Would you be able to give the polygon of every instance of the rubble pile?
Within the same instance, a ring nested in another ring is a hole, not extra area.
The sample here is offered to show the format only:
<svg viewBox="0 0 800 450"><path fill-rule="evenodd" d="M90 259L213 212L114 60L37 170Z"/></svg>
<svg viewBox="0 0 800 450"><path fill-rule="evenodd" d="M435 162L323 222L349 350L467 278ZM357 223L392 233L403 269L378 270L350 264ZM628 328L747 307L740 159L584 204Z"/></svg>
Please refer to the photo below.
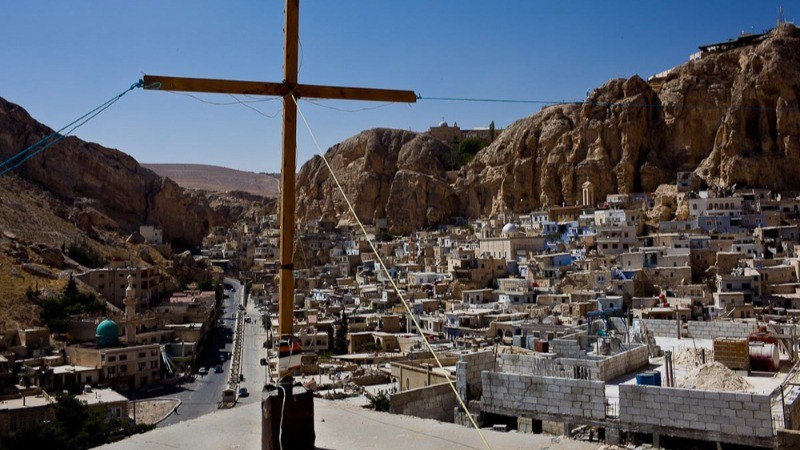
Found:
<svg viewBox="0 0 800 450"><path fill-rule="evenodd" d="M753 386L742 377L718 362L712 362L697 367L688 373L679 383L679 387L686 388L692 388L700 390L736 392L749 390Z"/></svg>
<svg viewBox="0 0 800 450"><path fill-rule="evenodd" d="M683 348L673 353L673 362L676 366L685 367L696 367L703 364L701 354L703 350L705 353L705 362L714 361L713 350L706 348Z"/></svg>

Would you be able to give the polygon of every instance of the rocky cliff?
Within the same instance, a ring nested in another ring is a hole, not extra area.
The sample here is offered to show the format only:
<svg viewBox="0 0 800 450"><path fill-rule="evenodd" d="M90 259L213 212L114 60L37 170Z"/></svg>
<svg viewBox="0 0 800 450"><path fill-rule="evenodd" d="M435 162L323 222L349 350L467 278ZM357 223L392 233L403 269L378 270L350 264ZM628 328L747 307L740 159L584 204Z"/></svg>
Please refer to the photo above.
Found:
<svg viewBox="0 0 800 450"><path fill-rule="evenodd" d="M14 171L17 175L53 193L69 204L80 206L81 212L76 219L82 227L99 226L106 229L118 228L122 233L136 230L140 224L160 224L168 238L181 238L196 245L212 226L225 224L234 219L219 208L213 208L205 194L186 190L167 178L161 178L153 172L140 166L132 157L119 151L83 141L75 137L68 137L30 160ZM0 158L5 159L54 131L35 120L21 107L0 98Z"/></svg>
<svg viewBox="0 0 800 450"><path fill-rule="evenodd" d="M373 129L361 133L331 148L326 156L361 220L372 223L377 219L385 219L394 226L395 231L404 232L438 224L457 214L459 202L452 187L448 182L443 160L450 150L445 144L428 135L399 130ZM298 191L297 216L300 221L311 220L323 216L351 218L346 205L321 157L316 156L302 166L297 178Z"/></svg>
<svg viewBox="0 0 800 450"><path fill-rule="evenodd" d="M385 216L396 231L406 231L440 223L455 215L471 217L494 214L505 209L520 212L547 205L572 204L579 199L581 184L588 179L595 185L597 199L616 192L654 191L660 184L674 182L677 171L694 171L703 185L766 187L775 190L800 190L800 113L797 106L800 93L800 30L788 24L776 29L761 43L709 55L674 68L659 84L649 84L638 76L613 80L594 90L583 103L550 106L532 116L511 124L491 145L480 151L472 162L450 177L443 171L440 154L445 149L429 136L390 130L371 130L332 147L326 154L355 204L359 216L369 223ZM321 160L316 158L303 166L299 179L299 220L308 220L327 213L342 211L342 200L333 189Z"/></svg>

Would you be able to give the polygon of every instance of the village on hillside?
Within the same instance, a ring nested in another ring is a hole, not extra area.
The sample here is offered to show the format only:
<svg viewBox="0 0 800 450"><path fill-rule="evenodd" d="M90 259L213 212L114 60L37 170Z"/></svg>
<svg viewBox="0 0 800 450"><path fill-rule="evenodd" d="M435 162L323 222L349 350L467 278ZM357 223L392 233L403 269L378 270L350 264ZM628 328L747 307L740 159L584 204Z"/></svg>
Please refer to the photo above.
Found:
<svg viewBox="0 0 800 450"><path fill-rule="evenodd" d="M517 214L506 212L492 218L454 219L452 224L397 237L380 221L367 227L368 237L350 220L326 217L298 226L294 330L304 350L296 374L311 390L327 398L368 397L373 404L390 412L470 425L447 380L459 390L478 424L500 430L561 434L613 444L663 436L678 439L770 445L778 429L797 427L799 405L796 372L800 309L800 196L757 189L698 189L692 173L679 173L674 187L655 193L613 194L599 200L590 181L582 183L580 203ZM254 356L270 380L277 364L277 280L279 233L276 213L211 230L194 262L209 268L215 282L162 297L160 274L150 266L130 266L123 260L75 275L61 301L82 304L87 298L74 284L90 288L114 308L107 319L67 317L47 327L4 332L0 367L5 395L0 412L0 431L10 431L51 417L54 391L71 390L110 410L115 417L132 416L132 404L119 393L140 395L207 376L224 378L218 407L231 407L246 396L241 358L245 328L263 349ZM203 347L222 332L232 349L218 352L225 374L202 357ZM144 225L128 239L163 247L160 229ZM440 370L419 333L423 334L444 365ZM658 221L665 208L675 214L675 219ZM66 340L51 346L51 330ZM716 414L697 413L711 404Z"/></svg>

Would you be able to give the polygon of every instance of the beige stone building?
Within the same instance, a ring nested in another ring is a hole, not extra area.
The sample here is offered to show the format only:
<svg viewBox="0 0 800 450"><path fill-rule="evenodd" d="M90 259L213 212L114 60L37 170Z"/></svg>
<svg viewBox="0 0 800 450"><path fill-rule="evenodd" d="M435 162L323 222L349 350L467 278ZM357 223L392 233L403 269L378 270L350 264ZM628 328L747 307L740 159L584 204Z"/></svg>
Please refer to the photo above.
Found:
<svg viewBox="0 0 800 450"><path fill-rule="evenodd" d="M428 133L434 137L444 142L457 144L466 139L479 139L487 143L490 143L504 130L495 128L493 136L489 127L483 128L465 129L461 129L456 121L451 127L446 121L442 120L437 126L429 128Z"/></svg>
<svg viewBox="0 0 800 450"><path fill-rule="evenodd" d="M124 307L125 292L127 285L127 278L130 274L133 278L132 286L136 297L140 305L145 306L157 299L161 280L157 269L150 267L133 267L119 266L115 264L110 267L99 269L94 269L75 277L90 286L111 303L120 308Z"/></svg>

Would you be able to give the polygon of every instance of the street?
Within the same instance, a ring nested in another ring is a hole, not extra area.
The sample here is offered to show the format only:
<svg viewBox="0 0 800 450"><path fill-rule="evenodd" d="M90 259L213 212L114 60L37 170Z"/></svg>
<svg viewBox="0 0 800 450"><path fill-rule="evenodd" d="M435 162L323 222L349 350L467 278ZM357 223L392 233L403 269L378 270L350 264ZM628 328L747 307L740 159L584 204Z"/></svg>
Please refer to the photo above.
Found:
<svg viewBox="0 0 800 450"><path fill-rule="evenodd" d="M226 296L223 301L223 314L221 315L224 325L213 332L212 336L198 361L198 367L205 367L209 370L207 375L201 375L197 374L195 380L172 389L160 393L159 397L168 398L176 398L182 401L181 406L158 426L161 427L196 418L217 411L218 405L222 398L222 392L227 386L231 361L227 358L223 364L223 373L216 373L214 369L216 365L220 364L220 356L232 351L233 327L238 306L243 303L244 287L235 279L225 278L224 283L232 286L236 291L225 290ZM250 398L260 398L260 395L254 395ZM260 393L260 388L253 393ZM247 366L243 360L243 367Z"/></svg>
<svg viewBox="0 0 800 450"><path fill-rule="evenodd" d="M249 302L246 308L247 317L251 319L251 323L245 323L241 372L244 376L244 381L240 383L240 387L246 387L250 395L247 397L239 399L239 403L246 404L261 401L261 393L266 380L266 367L260 364L260 360L267 357L267 350L263 346L264 341L267 339L268 333L262 324L261 315L256 306Z"/></svg>

